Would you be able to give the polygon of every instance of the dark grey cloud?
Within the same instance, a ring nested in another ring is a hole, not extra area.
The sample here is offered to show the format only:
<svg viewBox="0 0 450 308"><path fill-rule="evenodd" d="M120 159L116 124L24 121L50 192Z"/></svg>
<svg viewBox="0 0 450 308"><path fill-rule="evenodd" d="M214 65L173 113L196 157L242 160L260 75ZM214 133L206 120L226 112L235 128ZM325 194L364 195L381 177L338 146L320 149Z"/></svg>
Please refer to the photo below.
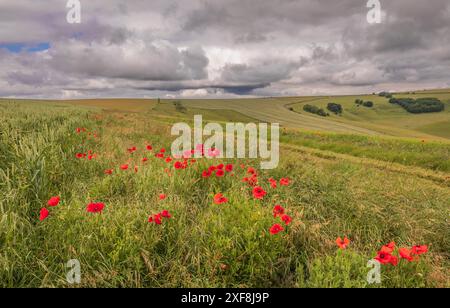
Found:
<svg viewBox="0 0 450 308"><path fill-rule="evenodd" d="M449 86L448 73L450 66L450 0L430 0L423 2L404 0L382 0L383 20L381 24L371 25L366 22L367 0L185 0L124 1L80 0L82 7L82 23L74 25L66 23L66 0L49 0L37 3L30 0L0 1L0 45L19 43L31 45L44 42L50 43L51 49L42 51L13 53L0 47L0 96L78 97L89 96L126 96L203 95L210 96L257 95L291 95L364 92L416 88Z"/></svg>

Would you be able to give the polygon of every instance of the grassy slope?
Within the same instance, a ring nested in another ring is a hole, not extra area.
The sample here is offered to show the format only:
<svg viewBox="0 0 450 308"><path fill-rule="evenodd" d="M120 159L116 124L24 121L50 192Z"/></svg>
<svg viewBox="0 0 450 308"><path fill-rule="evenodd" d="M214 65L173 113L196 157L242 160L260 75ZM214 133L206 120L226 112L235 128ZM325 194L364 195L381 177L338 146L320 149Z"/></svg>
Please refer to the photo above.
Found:
<svg viewBox="0 0 450 308"><path fill-rule="evenodd" d="M397 268L383 268L383 286L411 287L426 286L450 286L449 260L450 238L447 218L449 214L450 191L447 179L435 180L441 175L432 171L434 178L428 178L403 165L381 167L363 158L358 161L342 156L290 146L283 147L279 169L261 173L261 178L289 176L293 186L270 191L265 180L261 183L270 193L263 202L255 202L239 179L244 173L237 169L235 178L200 180L200 172L211 163L202 161L186 171L176 172L170 178L164 171L165 163L153 159L136 174L132 172L118 173L110 177L104 175L103 170L126 162L139 161L144 143L149 142L157 148L170 145L168 124L184 116L171 114L171 110L144 110L138 113L110 112L94 116L92 109L77 108L62 104L18 104L11 106L0 103L1 116L0 163L0 286L66 286L64 263L75 257L82 262L82 286L187 286L250 286L263 287L366 286L367 262L381 245L392 240L406 246L421 243L431 244L431 252L418 264L402 264ZM267 230L275 221L271 216L272 205L282 203L294 218L294 223L284 235L269 236ZM37 223L37 214L47 199L56 193L62 196L63 204L51 210L51 217L43 223ZM169 209L175 218L159 227L147 224L146 217L163 209ZM107 202L107 209L99 216L85 214L85 204L92 200ZM72 132L80 126L98 131L101 137L97 143L92 140L82 143L84 138ZM350 252L336 254L335 237L346 235L353 239ZM91 162L74 160L74 153L89 149L98 153L98 158ZM214 192L223 192L230 200L229 204L221 206L212 205L211 198ZM418 152L445 151L437 145L425 143ZM224 115L220 112L214 115L217 121L243 117L236 113ZM135 158L130 158L125 149L133 144L141 148ZM169 195L168 201L158 202L156 196L163 191ZM403 147L402 141L398 140L397 147Z"/></svg>

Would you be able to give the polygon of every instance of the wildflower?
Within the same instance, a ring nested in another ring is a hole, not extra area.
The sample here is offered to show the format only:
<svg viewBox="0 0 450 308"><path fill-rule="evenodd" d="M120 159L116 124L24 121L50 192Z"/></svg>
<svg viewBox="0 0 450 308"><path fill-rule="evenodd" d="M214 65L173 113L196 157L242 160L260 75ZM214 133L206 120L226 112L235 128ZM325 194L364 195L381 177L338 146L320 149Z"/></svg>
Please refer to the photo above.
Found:
<svg viewBox="0 0 450 308"><path fill-rule="evenodd" d="M40 211L40 221L43 221L49 216L49 212L46 208L42 208Z"/></svg>
<svg viewBox="0 0 450 308"><path fill-rule="evenodd" d="M76 156L77 159L81 159L85 157L87 155L83 153L77 153Z"/></svg>
<svg viewBox="0 0 450 308"><path fill-rule="evenodd" d="M384 265L389 264L396 266L398 263L398 258L389 253L388 253L381 251L380 251L375 258L378 262Z"/></svg>
<svg viewBox="0 0 450 308"><path fill-rule="evenodd" d="M87 212L92 213L101 213L104 209L105 206L104 203L89 203L87 207Z"/></svg>
<svg viewBox="0 0 450 308"><path fill-rule="evenodd" d="M228 199L224 197L224 195L220 193L219 193L214 196L214 203L218 205L220 205L228 202Z"/></svg>
<svg viewBox="0 0 450 308"><path fill-rule="evenodd" d="M277 188L277 181L272 178L269 179L269 181L272 189L273 188Z"/></svg>
<svg viewBox="0 0 450 308"><path fill-rule="evenodd" d="M165 153L166 151L165 147L164 149L163 147L160 151L160 153Z"/></svg>
<svg viewBox="0 0 450 308"><path fill-rule="evenodd" d="M56 197L49 198L51 199L47 202L48 206L53 207L57 206L58 205L60 201L60 197L56 196Z"/></svg>
<svg viewBox="0 0 450 308"><path fill-rule="evenodd" d="M248 175L249 174L255 175L256 174L256 170L252 167L249 167L247 171Z"/></svg>
<svg viewBox="0 0 450 308"><path fill-rule="evenodd" d="M137 148L136 147L132 147L127 149L130 154L133 154L136 150L137 152Z"/></svg>
<svg viewBox="0 0 450 308"><path fill-rule="evenodd" d="M150 145L147 145L146 148L148 151L152 151L153 149L154 148Z"/></svg>
<svg viewBox="0 0 450 308"><path fill-rule="evenodd" d="M183 164L179 161L177 161L174 165L175 169L180 170L178 169L183 169Z"/></svg>
<svg viewBox="0 0 450 308"><path fill-rule="evenodd" d="M157 153L155 156L158 158L164 158L164 153Z"/></svg>
<svg viewBox="0 0 450 308"><path fill-rule="evenodd" d="M162 223L161 214L156 214L154 215L149 217L148 222L150 223L154 223L158 225L161 225Z"/></svg>
<svg viewBox="0 0 450 308"><path fill-rule="evenodd" d="M383 246L380 251L381 252L387 253L388 254L392 254L394 250L396 245L395 242L392 242L388 244Z"/></svg>
<svg viewBox="0 0 450 308"><path fill-rule="evenodd" d="M289 225L292 221L292 217L289 217L291 216L285 214L285 215L282 216L281 219L286 225Z"/></svg>
<svg viewBox="0 0 450 308"><path fill-rule="evenodd" d="M159 195L159 199L161 200L165 200L167 197L167 195L162 193L162 194Z"/></svg>
<svg viewBox="0 0 450 308"><path fill-rule="evenodd" d="M224 167L224 164L219 164L216 168L220 170L224 169L225 165Z"/></svg>
<svg viewBox="0 0 450 308"><path fill-rule="evenodd" d="M171 215L168 210L165 210L161 212L161 216L164 218L171 218Z"/></svg>
<svg viewBox="0 0 450 308"><path fill-rule="evenodd" d="M283 186L288 186L290 184L290 180L287 178L282 178L280 181L280 185Z"/></svg>
<svg viewBox="0 0 450 308"><path fill-rule="evenodd" d="M216 176L218 177L222 177L226 174L225 173L222 169L218 169L216 172Z"/></svg>
<svg viewBox="0 0 450 308"><path fill-rule="evenodd" d="M400 248L399 250L399 254L401 258L408 260L409 262L413 261L414 257L413 258L412 250L407 248Z"/></svg>
<svg viewBox="0 0 450 308"><path fill-rule="evenodd" d="M413 255L420 255L424 254L428 252L428 246L424 245L420 246L416 246L412 247L411 251Z"/></svg>
<svg viewBox="0 0 450 308"><path fill-rule="evenodd" d="M112 169L108 169L103 172L108 175L112 175L113 174L113 170Z"/></svg>
<svg viewBox="0 0 450 308"><path fill-rule="evenodd" d="M129 165L127 164L125 164L121 166L120 169L123 170L128 170L129 169Z"/></svg>
<svg viewBox="0 0 450 308"><path fill-rule="evenodd" d="M350 242L350 241L346 236L343 240L341 237L338 237L336 240L336 244L338 245L340 249L344 250L349 246Z"/></svg>
<svg viewBox="0 0 450 308"><path fill-rule="evenodd" d="M202 172L202 176L203 178L207 178L211 176L212 174L212 172L208 170Z"/></svg>
<svg viewBox="0 0 450 308"><path fill-rule="evenodd" d="M233 170L233 165L231 164L229 164L225 166L225 171L228 172L232 172Z"/></svg>
<svg viewBox="0 0 450 308"><path fill-rule="evenodd" d="M273 210L273 213L274 217L280 216L284 215L285 211L285 209L280 205L276 205Z"/></svg>
<svg viewBox="0 0 450 308"><path fill-rule="evenodd" d="M145 157L143 158L142 159L143 164L144 163L148 161L148 159L149 158Z"/></svg>
<svg viewBox="0 0 450 308"><path fill-rule="evenodd" d="M169 158L168 156L165 160L167 164L168 163L172 162L173 159L169 156Z"/></svg>
<svg viewBox="0 0 450 308"><path fill-rule="evenodd" d="M253 194L254 198L260 200L264 198L264 197L267 193L264 189L258 186L253 189Z"/></svg>
<svg viewBox="0 0 450 308"><path fill-rule="evenodd" d="M272 235L275 235L279 233L284 230L282 226L278 224L274 224L270 229L271 230L269 230Z"/></svg>

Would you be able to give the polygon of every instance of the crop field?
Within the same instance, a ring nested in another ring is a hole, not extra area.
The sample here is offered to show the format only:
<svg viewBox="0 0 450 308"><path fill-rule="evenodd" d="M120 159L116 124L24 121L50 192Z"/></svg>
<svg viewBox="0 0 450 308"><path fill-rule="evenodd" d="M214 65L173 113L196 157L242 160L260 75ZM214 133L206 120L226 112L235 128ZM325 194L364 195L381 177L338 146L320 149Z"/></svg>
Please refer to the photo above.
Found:
<svg viewBox="0 0 450 308"><path fill-rule="evenodd" d="M437 97L447 105L442 113L413 115L377 96L278 98L231 100L180 100L177 105L171 100L108 100L50 101L0 100L0 287L371 287L450 287L450 125L450 92L403 94L407 97ZM274 170L260 170L258 160L240 159L175 158L170 154L172 124L180 121L191 122L195 114L202 114L206 121L223 122L278 122L282 125L280 165ZM345 109L342 115L323 118L303 111L303 104L316 104L324 108L328 102L341 103ZM67 283L67 261L77 259L81 266L81 283L72 285ZM376 257L381 266L381 284L369 284L367 263ZM356 98L372 100L376 106L366 110L353 104Z"/></svg>

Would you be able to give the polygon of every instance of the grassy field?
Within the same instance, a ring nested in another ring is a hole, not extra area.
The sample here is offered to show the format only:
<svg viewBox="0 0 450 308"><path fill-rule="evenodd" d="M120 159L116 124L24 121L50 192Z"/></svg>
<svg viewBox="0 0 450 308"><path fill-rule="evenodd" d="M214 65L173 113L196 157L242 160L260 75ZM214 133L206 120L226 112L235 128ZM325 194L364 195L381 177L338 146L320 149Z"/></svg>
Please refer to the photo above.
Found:
<svg viewBox="0 0 450 308"><path fill-rule="evenodd" d="M434 120L428 115L416 117L414 122L402 109L374 99L375 110L351 111L352 98L342 98L342 103L349 102L344 116L327 119L292 111L288 107L299 108L303 103L324 104L330 99L321 97L223 101L182 100L183 110L177 110L172 101L140 100L101 100L64 102L0 101L0 287L67 287L65 263L71 259L80 259L82 274L81 287L450 287L450 231L448 219L450 212L450 145L441 129L448 122L448 109ZM197 160L183 170L174 170L174 161L168 163L154 156L162 148L169 149L173 139L170 135L170 125L181 120L191 122L193 114L203 114L205 119L216 121L278 121L283 125L280 167L269 171L258 170L259 185L269 193L261 200L254 200L251 187L241 179L247 176L247 167L260 165L254 160ZM379 248L393 240L401 247L426 244L430 251L415 262L400 261L398 266L383 266L381 285L368 285L366 278L368 271L367 262L375 257ZM275 204L281 204L294 221L280 233L273 235L268 231L274 223L282 223L272 215ZM202 178L202 171L221 162L234 164L234 171L221 178ZM60 205L49 208L50 216L39 222L39 213L51 196L61 196ZM147 217L167 209L173 216L159 225L149 223ZM104 202L105 208L101 214L88 213L85 206L92 202ZM269 178L290 178L289 186L270 187ZM352 240L347 250L340 250L334 240L345 236ZM213 196L222 192L229 201L220 205L213 204ZM86 153L90 150L94 155L92 160L75 158L77 153ZM137 151L131 155L127 149L137 146ZM129 164L129 170L119 170L122 164ZM166 200L159 200L159 194L167 194ZM86 132L76 133L77 128L86 128ZM109 169L114 171L110 176L103 172ZM145 149L150 143L152 151Z"/></svg>

